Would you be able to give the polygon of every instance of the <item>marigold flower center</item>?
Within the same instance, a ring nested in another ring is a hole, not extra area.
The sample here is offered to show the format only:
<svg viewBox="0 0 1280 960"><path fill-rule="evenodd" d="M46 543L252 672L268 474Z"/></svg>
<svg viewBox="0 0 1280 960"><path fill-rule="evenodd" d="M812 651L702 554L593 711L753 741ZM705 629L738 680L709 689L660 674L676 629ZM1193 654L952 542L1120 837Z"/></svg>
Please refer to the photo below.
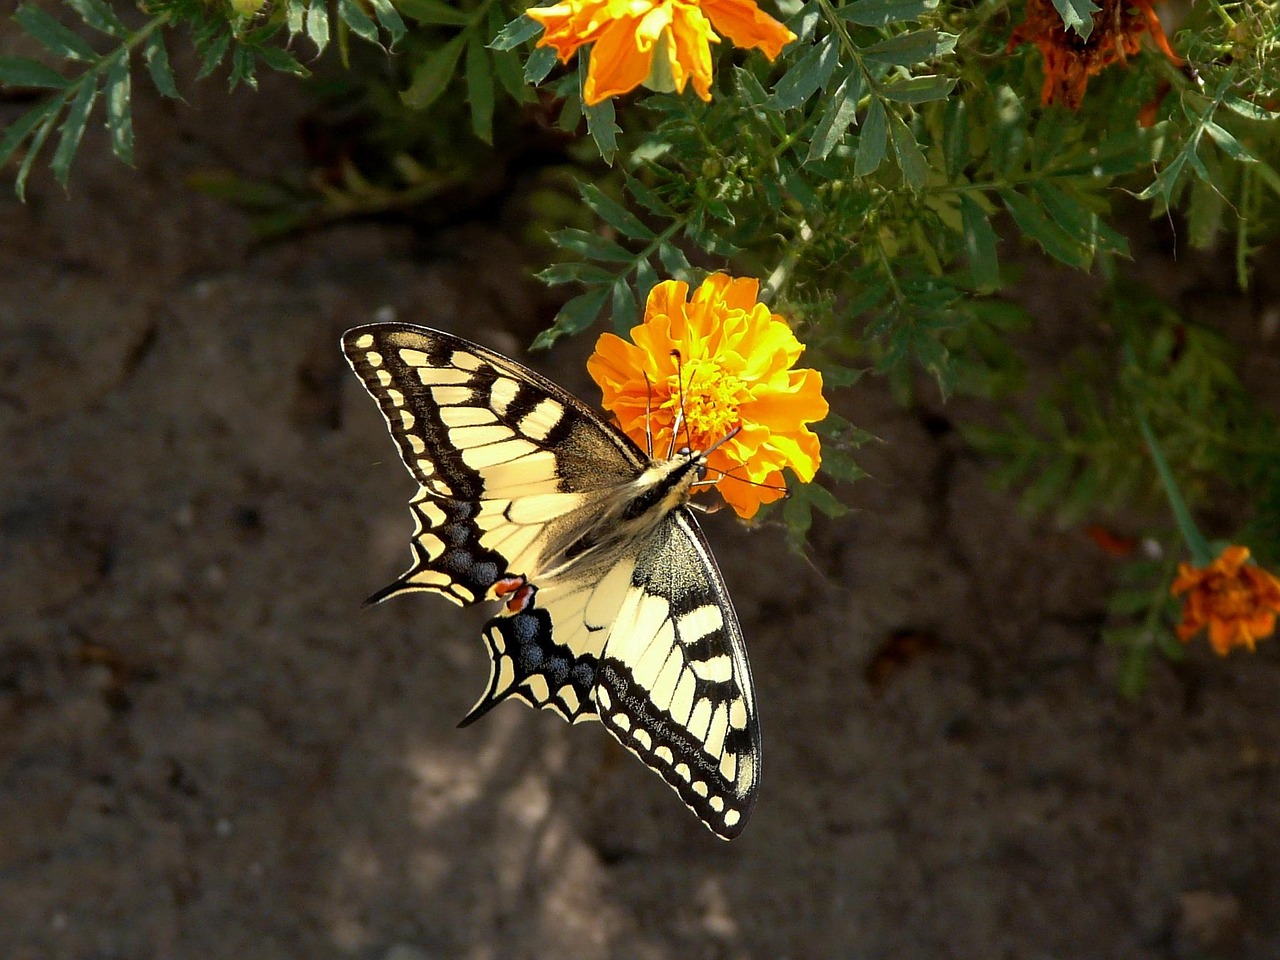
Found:
<svg viewBox="0 0 1280 960"><path fill-rule="evenodd" d="M683 390L676 374L667 379L668 399L661 405L674 415L681 405L681 392L685 419L696 446L704 447L726 435L738 422L738 409L746 389L744 381L736 375L729 373L715 363L706 359L690 361L682 365Z"/></svg>

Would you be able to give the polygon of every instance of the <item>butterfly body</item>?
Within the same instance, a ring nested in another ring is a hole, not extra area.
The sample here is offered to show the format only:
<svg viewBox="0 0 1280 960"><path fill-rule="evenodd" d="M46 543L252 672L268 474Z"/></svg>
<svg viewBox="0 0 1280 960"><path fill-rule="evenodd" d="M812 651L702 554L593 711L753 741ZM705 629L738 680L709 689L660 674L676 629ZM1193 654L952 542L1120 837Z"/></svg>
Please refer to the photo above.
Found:
<svg viewBox="0 0 1280 960"><path fill-rule="evenodd" d="M343 336L343 352L380 406L406 465L421 487L409 505L417 524L411 543L414 563L398 580L369 598L374 603L407 591L430 591L465 606L487 600L504 604L481 630L492 662L489 684L462 726L512 695L574 723L595 719L668 783L713 832L727 839L738 835L754 804L758 782L760 744L750 672L736 616L713 558L687 504L706 467L704 453L683 450L667 458L651 458L601 416L548 380L507 358L448 333L391 322L355 328Z"/></svg>

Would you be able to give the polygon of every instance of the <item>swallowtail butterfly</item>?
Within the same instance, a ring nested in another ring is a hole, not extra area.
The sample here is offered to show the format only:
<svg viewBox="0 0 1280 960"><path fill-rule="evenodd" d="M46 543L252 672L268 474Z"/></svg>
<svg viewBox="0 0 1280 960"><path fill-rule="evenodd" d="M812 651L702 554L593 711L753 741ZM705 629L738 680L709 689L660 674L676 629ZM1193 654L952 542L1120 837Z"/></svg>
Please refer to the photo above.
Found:
<svg viewBox="0 0 1280 960"><path fill-rule="evenodd" d="M692 486L705 475L705 452L682 450L666 459L649 457L613 424L552 382L504 356L451 334L401 323L381 323L353 328L343 336L344 355L380 407L405 464L421 488L409 505L417 525L411 544L413 564L398 580L369 598L371 604L408 591L433 591L458 604L502 603L482 631L492 663L487 689L460 725L467 725L510 696L552 711L571 723L598 718L612 735L664 779L712 832L727 840L739 835L756 801L761 749L751 676L739 623L714 559L687 505Z"/></svg>

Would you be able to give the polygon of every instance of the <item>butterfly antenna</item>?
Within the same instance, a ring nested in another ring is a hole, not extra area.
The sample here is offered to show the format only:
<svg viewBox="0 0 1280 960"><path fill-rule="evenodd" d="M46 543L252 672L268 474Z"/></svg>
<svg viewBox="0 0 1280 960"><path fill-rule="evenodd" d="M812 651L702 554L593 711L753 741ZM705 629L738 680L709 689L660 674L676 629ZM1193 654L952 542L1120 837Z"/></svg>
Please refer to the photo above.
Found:
<svg viewBox="0 0 1280 960"><path fill-rule="evenodd" d="M649 378L647 372L642 372L646 386L646 407L645 428L646 450L649 459L653 460L652 416L652 383Z"/></svg>
<svg viewBox="0 0 1280 960"><path fill-rule="evenodd" d="M669 355L675 359L677 368L677 393L679 406L677 418L673 424L672 433L667 459L671 459L675 452L677 438L680 428L684 426L688 446L692 447L691 438L688 427L684 406L685 394L683 380L682 355L679 350L672 350Z"/></svg>
<svg viewBox="0 0 1280 960"><path fill-rule="evenodd" d="M705 450L701 452L703 456L707 456L728 441L736 436L741 430L741 425L736 426Z"/></svg>
<svg viewBox="0 0 1280 960"><path fill-rule="evenodd" d="M732 472L709 466L707 470L720 474L721 479L726 478L749 485L784 493L784 498L790 496L790 490L784 485L776 485L752 480L738 476ZM701 481L693 485L713 485L719 481ZM732 469L739 469L740 465Z"/></svg>

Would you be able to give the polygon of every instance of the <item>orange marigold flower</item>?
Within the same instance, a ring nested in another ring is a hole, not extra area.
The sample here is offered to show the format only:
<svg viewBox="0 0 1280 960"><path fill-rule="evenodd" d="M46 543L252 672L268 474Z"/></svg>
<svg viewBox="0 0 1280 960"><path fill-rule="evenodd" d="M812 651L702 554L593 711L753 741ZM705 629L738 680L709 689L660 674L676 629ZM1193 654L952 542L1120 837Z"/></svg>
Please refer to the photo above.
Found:
<svg viewBox="0 0 1280 960"><path fill-rule="evenodd" d="M669 450L682 397L685 420L675 444L705 450L738 426L739 432L709 455L708 466L725 501L743 518L753 517L761 505L783 497L783 467L790 467L804 483L812 480L820 463L820 440L805 424L823 420L828 412L819 371L793 367L804 348L782 318L757 301L758 281L713 273L690 297L688 284L674 280L657 284L649 295L643 322L630 331L632 343L610 333L600 336L587 368L603 392L603 405L614 413L622 429L643 447L648 427L658 456Z"/></svg>
<svg viewBox="0 0 1280 960"><path fill-rule="evenodd" d="M1142 34L1149 31L1158 48L1178 67L1184 63L1172 50L1152 4L1158 0L1100 0L1100 10L1094 13L1092 30L1086 40L1065 27L1051 0L1027 0L1025 20L1012 32L1006 51L1011 52L1018 44L1030 42L1037 45L1043 54L1045 78L1041 98L1044 105L1060 102L1073 111L1078 109L1085 93L1088 80L1116 62L1123 62L1140 51Z"/></svg>
<svg viewBox="0 0 1280 960"><path fill-rule="evenodd" d="M721 42L716 30L741 48L760 48L772 61L795 36L788 28L759 9L753 0L565 0L552 6L531 8L525 14L546 28L537 45L554 47L561 62L566 63L581 45L594 44L582 97L589 106L644 84L658 90L682 92L690 79L702 100L709 100L712 75L710 44Z"/></svg>
<svg viewBox="0 0 1280 960"><path fill-rule="evenodd" d="M1226 655L1233 647L1242 646L1254 651L1256 641L1273 634L1280 607L1280 579L1254 564L1247 563L1250 552L1245 546L1229 546L1206 568L1197 568L1183 563L1171 588L1172 595L1186 594L1183 618L1177 629L1179 639L1186 642L1204 627L1208 626L1210 643L1219 655Z"/></svg>

